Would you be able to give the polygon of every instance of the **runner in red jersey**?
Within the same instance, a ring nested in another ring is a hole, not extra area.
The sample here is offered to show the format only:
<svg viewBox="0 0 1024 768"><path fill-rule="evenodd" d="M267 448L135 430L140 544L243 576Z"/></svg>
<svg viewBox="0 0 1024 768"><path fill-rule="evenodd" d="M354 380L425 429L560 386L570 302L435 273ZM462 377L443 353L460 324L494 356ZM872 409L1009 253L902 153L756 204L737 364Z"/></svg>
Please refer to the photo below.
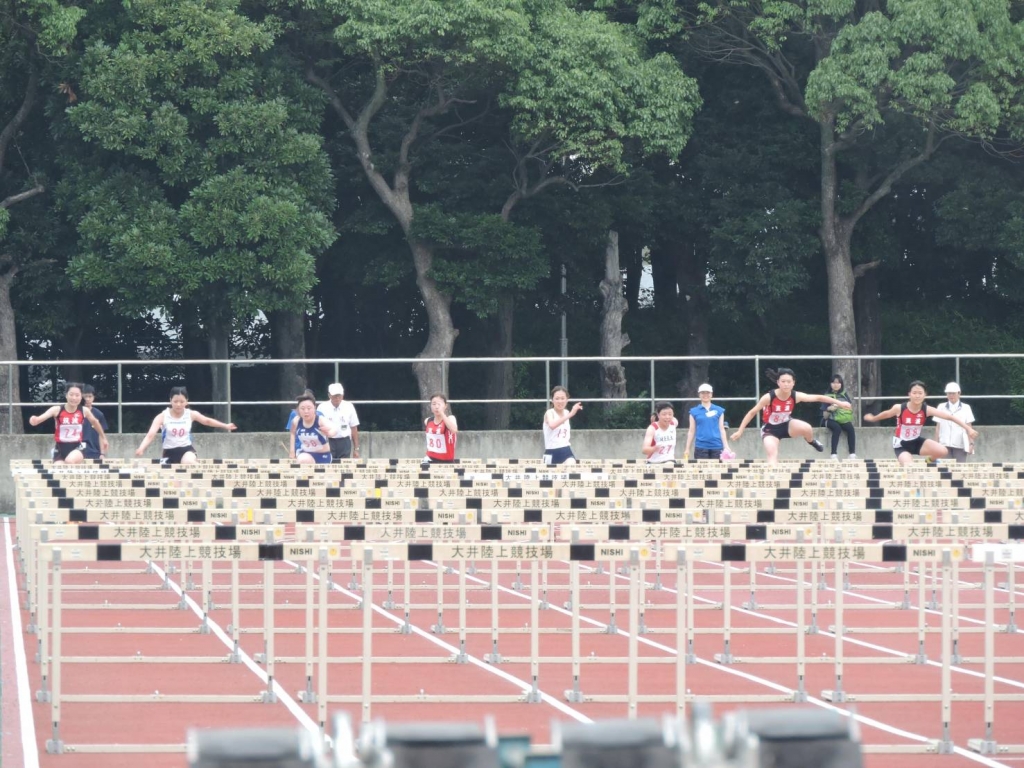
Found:
<svg viewBox="0 0 1024 768"><path fill-rule="evenodd" d="M456 418L448 412L448 403L445 395L438 393L431 397L430 405L432 417L425 420L426 455L425 463L450 463L454 462L458 430Z"/></svg>
<svg viewBox="0 0 1024 768"><path fill-rule="evenodd" d="M100 440L101 452L105 454L110 448L102 425L92 413L91 409L82 405L82 385L75 383L68 383L66 390L66 403L62 406L52 406L40 415L32 415L29 420L31 426L36 426L51 418L55 418L55 445L52 454L55 463L79 464L84 460L84 448L83 425L87 420L97 432Z"/></svg>
<svg viewBox="0 0 1024 768"><path fill-rule="evenodd" d="M824 395L812 395L792 390L795 385L795 374L790 368L779 368L778 370L766 369L765 376L778 387L768 391L744 417L739 427L729 438L734 441L739 439L748 423L761 411L763 424L761 435L768 463L777 463L780 440L791 437L801 437L818 452L823 451L823 445L813 437L813 429L809 423L791 417L796 403L805 402L817 402L826 403L845 409L850 409L850 404Z"/></svg>
<svg viewBox="0 0 1024 768"><path fill-rule="evenodd" d="M923 432L927 418L936 418L948 420L963 428L972 440L977 437L977 433L972 427L957 416L927 405L925 401L927 394L926 386L920 381L914 381L910 384L907 404L897 404L877 415L865 414L864 419L869 422L875 422L897 416L897 425L892 441L894 452L901 466L906 466L912 463L914 454L937 459L946 458L949 454L948 448L937 441L925 438Z"/></svg>

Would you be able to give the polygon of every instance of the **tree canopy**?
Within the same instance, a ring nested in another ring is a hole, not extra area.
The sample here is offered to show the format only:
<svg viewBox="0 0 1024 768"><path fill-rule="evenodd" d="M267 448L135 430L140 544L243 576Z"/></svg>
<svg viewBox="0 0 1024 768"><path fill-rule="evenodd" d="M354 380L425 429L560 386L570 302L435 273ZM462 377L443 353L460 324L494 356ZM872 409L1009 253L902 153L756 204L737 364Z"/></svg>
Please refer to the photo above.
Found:
<svg viewBox="0 0 1024 768"><path fill-rule="evenodd" d="M550 372L541 365L426 364L424 358L558 355L561 315L567 317L570 355L598 355L607 297L606 248L616 232L622 276L624 355L691 355L690 364L658 365L657 395L690 399L699 380L743 394L750 388L749 365L706 362L711 355L859 355L1017 352L1024 333L1024 192L1023 21L1010 0L494 0L135 0L111 4L22 0L0 17L0 350L9 359L421 358L416 365L341 367L349 399L421 401L442 388L454 399L544 398ZM140 370L121 395L128 400L163 399L168 382L186 381L198 399L286 400L305 382L322 393L334 366L297 367L292 377L238 376L215 365ZM810 363L799 373L812 392L835 368L867 399L899 394L908 379L950 380L954 367L943 360L897 363ZM63 379L85 377L99 384L101 399L113 397L112 367L24 367L10 399L50 399ZM1024 364L1006 359L963 363L964 395L1024 392ZM467 405L459 411L463 426L536 426L538 408ZM363 422L379 428L410 427L420 410L370 406ZM570 367L573 395L596 396L602 390L600 369L580 363ZM1023 420L1024 404L997 399L978 409L985 422ZM627 396L650 397L650 370L625 363ZM623 423L642 418L643 403L632 410L586 413L583 424ZM278 410L251 406L237 418L275 426ZM125 427L147 415L129 408Z"/></svg>

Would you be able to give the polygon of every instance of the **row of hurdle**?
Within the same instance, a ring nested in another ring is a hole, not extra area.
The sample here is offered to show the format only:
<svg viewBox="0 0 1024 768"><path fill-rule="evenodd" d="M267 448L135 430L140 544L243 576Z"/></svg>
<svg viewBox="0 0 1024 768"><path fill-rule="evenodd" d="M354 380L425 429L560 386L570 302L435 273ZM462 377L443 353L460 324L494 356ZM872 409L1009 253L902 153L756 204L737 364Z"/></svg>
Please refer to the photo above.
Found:
<svg viewBox="0 0 1024 768"><path fill-rule="evenodd" d="M663 704L682 710L695 698L729 701L733 698L689 694L685 667L694 662L694 637L704 631L722 636L721 664L743 663L731 651L731 639L748 629L731 625L735 590L744 590L745 608L758 608L758 595L782 585L758 584L758 568L787 570L797 582L795 604L759 604L795 609L795 655L756 660L794 666L793 693L757 699L804 701L806 666L813 663L833 664L836 685L821 695L835 702L872 701L872 694L844 692L845 665L854 663L925 663L925 636L942 634L942 687L938 694L903 694L908 700L941 702L943 737L920 749L948 752L953 701L982 701L987 731L973 746L983 752L1020 750L991 739L997 701L1024 701L1024 696L994 692L996 633L1014 633L1015 561L1023 528L1014 509L995 509L966 479L930 468L914 473L894 466L837 477L819 466L794 465L779 473L753 465L654 474L640 464L571 473L528 472L525 466L448 467L425 473L414 467L364 465L325 476L285 465L254 467L239 463L172 472L146 465L111 465L58 473L40 465L12 465L18 489L18 533L32 630L38 633L44 683L39 695L54 706L54 751L60 751L59 702L73 700L61 694L63 574L75 564L133 563L180 577L181 606L195 589L203 619L229 595L234 654L238 653L245 570L262 571L262 626L249 628L262 634L268 701L273 701L275 664L302 663L308 680L301 700L316 704L319 723L326 724L328 704L357 704L367 719L375 704L406 700L372 694L373 637L383 631L411 632L410 613L416 605L438 611L435 633L458 635L457 652L441 663L465 663L468 637L478 631L491 633L488 663L530 662L530 687L514 699L538 701L542 664L568 664L572 680L566 700L624 702L631 718L642 704ZM848 606L842 598L856 563L874 563L903 574L903 599L890 607L911 611L911 590L916 588L918 653L908 657L847 657L843 651ZM284 565L299 576L293 610L304 610L305 652L301 657L281 658L275 652L275 576ZM678 507L673 502L699 498L693 490L748 492L764 490L810 493L801 524L784 521L793 508ZM398 501L389 524L357 524L302 497L302 508L280 507L286 489L347 490L365 512L384 511L373 502ZM328 655L330 593L340 588L359 593L361 654L349 658ZM438 520L440 493L477 490L522 491L503 498L571 500L576 507L468 507ZM523 599L530 653L519 660L502 654L499 612L511 609L499 599L504 574ZM548 589L563 580L572 650L566 659L541 656L542 611L551 610ZM984 627L957 627L962 562L979 561ZM819 660L806 654L805 637L818 632L819 596L829 578L833 580L834 653ZM588 694L582 670L591 663L627 664L627 690L622 694ZM565 517L565 511L608 512L613 492L621 489L668 490L671 495L628 496L627 522L588 522ZM930 509L849 508L836 490L858 489L889 493L862 498L927 498ZM627 634L627 656L596 659L580 653L581 638L588 632ZM638 692L641 666L668 663L675 666L675 692L647 696ZM986 684L984 694L957 694L948 683L953 664L984 663ZM353 696L327 695L329 665L350 663L360 667L361 691ZM648 660L637 653L642 636L660 631L678 638L674 657ZM985 657L966 659L957 652L958 632L984 632ZM700 601L698 578L712 563L722 578L721 598ZM998 467L976 480L999 484L1009 498L1017 484L1016 470ZM377 608L405 613L393 631L372 626ZM430 588L413 584L413 568L426 562L438 575ZM721 627L697 627L694 611L722 613ZM670 577L676 585L674 601L650 601ZM674 611L674 622L648 627L648 616L657 610ZM1006 624L995 625L996 589L1005 593ZM942 627L927 627L926 607L942 607ZM600 626L587 625L583 610L609 612ZM479 628L466 616L489 611L489 627ZM153 508L121 504L139 498L158 501ZM661 515L682 509L682 519L666 521ZM268 488L253 484L253 475L267 476ZM252 498L273 499L277 504L250 505ZM123 489L144 492L137 497L112 493ZM390 497L385 493L406 488L414 493ZM203 502L195 506L167 504L192 499ZM747 580L733 587L738 568ZM439 694L409 700L446 700ZM431 484L418 494L417 481Z"/></svg>

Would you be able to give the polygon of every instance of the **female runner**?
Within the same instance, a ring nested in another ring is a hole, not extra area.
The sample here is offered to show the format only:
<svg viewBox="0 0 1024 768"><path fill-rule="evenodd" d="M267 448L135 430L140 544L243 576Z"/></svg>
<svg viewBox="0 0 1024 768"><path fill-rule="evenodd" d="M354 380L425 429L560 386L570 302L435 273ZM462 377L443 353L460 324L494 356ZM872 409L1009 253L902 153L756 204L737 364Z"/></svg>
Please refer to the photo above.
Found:
<svg viewBox="0 0 1024 768"><path fill-rule="evenodd" d="M448 401L444 394L439 393L432 396L430 402L432 417L425 420L426 452L425 463L454 463L458 429L456 418L448 412Z"/></svg>
<svg viewBox="0 0 1024 768"><path fill-rule="evenodd" d="M136 456L142 456L159 431L161 432L162 464L194 464L197 460L197 454L192 441L191 431L193 422L213 428L218 428L233 431L237 429L234 423L226 424L216 419L204 415L188 407L188 393L184 386L170 388L170 406L154 418L150 428L136 451Z"/></svg>
<svg viewBox="0 0 1024 768"><path fill-rule="evenodd" d="M36 426L51 418L55 418L55 445L52 451L53 463L80 464L84 459L84 445L83 426L86 421L98 432L102 454L109 450L109 444L101 424L89 407L82 405L83 394L82 385L69 382L66 386L66 403L62 406L52 406L39 415L31 415L29 421L32 426Z"/></svg>
<svg viewBox="0 0 1024 768"><path fill-rule="evenodd" d="M927 405L924 401L928 393L923 382L914 380L910 385L907 404L896 404L877 415L865 414L864 419L869 422L875 422L896 416L897 425L892 441L894 452L901 466L906 466L912 463L914 454L936 459L946 458L949 454L947 447L934 440L922 437L925 421L929 418L943 419L953 422L966 431L971 440L977 438L977 433L970 425L957 416Z"/></svg>
<svg viewBox="0 0 1024 768"><path fill-rule="evenodd" d="M668 402L658 402L655 407L655 412L652 423L648 426L642 442L641 451L647 458L647 463L653 464L666 463L674 463L678 421L675 419L673 406Z"/></svg>
<svg viewBox="0 0 1024 768"><path fill-rule="evenodd" d="M761 411L763 424L761 432L767 463L777 463L780 440L792 437L801 437L818 452L824 451L822 444L813 437L813 430L809 423L792 418L792 411L796 404L802 402L817 402L835 405L840 409L850 409L850 404L824 395L812 395L792 390L796 381L794 372L786 367L777 370L767 369L764 375L778 387L768 391L744 417L739 427L729 438L734 441L740 438L747 424Z"/></svg>
<svg viewBox="0 0 1024 768"><path fill-rule="evenodd" d="M332 460L329 438L335 435L334 429L317 413L314 396L304 394L297 401L297 418L295 422L295 440L290 446L289 457L302 463L330 464Z"/></svg>
<svg viewBox="0 0 1024 768"><path fill-rule="evenodd" d="M575 465L577 461L570 446L571 430L569 420L583 408L582 403L576 402L570 410L566 410L569 395L567 389L562 386L557 386L552 389L551 398L552 408L547 410L544 417L543 425L544 447L544 463L551 465L566 464Z"/></svg>

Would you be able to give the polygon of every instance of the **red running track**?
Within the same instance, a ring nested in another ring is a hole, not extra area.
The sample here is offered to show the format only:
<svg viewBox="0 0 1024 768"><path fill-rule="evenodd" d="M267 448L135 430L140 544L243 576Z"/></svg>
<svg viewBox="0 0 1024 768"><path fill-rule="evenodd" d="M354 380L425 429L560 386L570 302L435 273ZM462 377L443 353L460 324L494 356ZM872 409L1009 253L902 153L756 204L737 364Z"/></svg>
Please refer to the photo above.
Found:
<svg viewBox="0 0 1024 768"><path fill-rule="evenodd" d="M275 704L254 703L266 686L258 664L228 664L224 634L198 634L199 614L177 608L179 593L161 588L161 577L127 565L112 574L91 573L78 564L64 568L64 655L73 657L192 656L208 663L65 663L62 682L65 694L138 694L149 698L145 703L67 703L62 706L62 740L67 744L182 743L188 727L315 726L316 706L296 702L296 692L306 687L303 663L276 663L281 695ZM493 667L480 660L491 651L489 594L479 575L471 578L467 625L482 631L467 635L468 664L451 663L459 642L457 632L434 636L437 570L426 562L412 570L413 634L374 634L374 657L431 658L433 663L378 662L373 665L373 694L507 695L510 702L490 705L438 703L374 704L372 715L394 722L413 720L479 720L484 710L495 716L500 733L529 733L536 743L548 743L552 719L625 717L626 703L567 703L561 692L572 687L570 664L542 663L538 686L546 696L541 703L512 702L530 684L530 664L518 660ZM12 526L5 520L0 615L3 655L3 766L52 767L184 766L184 755L45 754L45 742L51 736L50 705L33 701L31 694L41 686L35 636L23 632L29 617L13 596ZM797 681L794 665L753 663L722 665L712 659L724 649L720 632L696 635L697 664L687 666L687 685L694 695L790 693ZM913 744L942 737L939 703L859 703L856 708L864 744ZM733 627L793 630L778 634L733 634L731 651L737 657L793 656L796 650L795 611L787 607L741 610L749 595L746 572L733 574ZM628 622L625 588L618 590L617 634L587 633L581 638L583 694L625 693ZM846 611L846 627L916 627L917 613L881 606L902 600L902 579L865 566L852 572L853 590L844 593L846 606L878 606ZM867 755L868 768L1024 766L1020 756L993 760L966 751L967 739L984 736L982 703L954 703L951 732L957 755ZM926 649L930 664L847 664L844 690L853 693L939 692L939 637L929 634ZM663 577L665 590L647 592L646 626L651 632L639 637L640 660L675 659L675 585ZM501 574L500 652L505 658L529 656L530 594L512 589L513 575ZM541 627L560 631L540 636L542 657L570 656L569 613L560 607L568 600L567 572L551 570L547 585L550 608L539 612ZM262 573L248 570L243 575L241 626L241 646L247 657L262 651ZM275 574L275 627L300 628L305 622L303 577L281 564ZM918 652L915 632L904 634L848 635L844 643L845 656L894 657ZM329 619L331 629L357 629L361 624L360 595L345 588L349 573L338 570ZM1024 743L1024 703L996 702L995 738L1000 743ZM793 605L793 572L757 573L758 604ZM640 694L674 694L674 664L640 663ZM356 664L331 664L328 687L332 695L359 693L360 667ZM808 664L806 686L812 703L828 706L816 696L835 685L832 664ZM696 576L698 604L722 602L721 577L709 563ZM378 574L374 592L374 628L393 631L401 621L401 610L384 611L384 574ZM159 700L168 694L227 694L251 696L254 702L181 704ZM1024 669L1019 665L998 663L996 692L1024 693ZM952 674L954 692L982 692L981 666L959 665ZM331 634L328 649L332 656L359 657L362 640L358 632ZM980 627L979 591L965 589L961 596L961 626ZM275 657L301 656L305 647L300 633L276 635ZM1024 656L1024 634L996 634L997 656ZM834 653L835 637L825 632L806 636L808 658ZM583 604L606 602L609 576L587 575L593 589L584 592ZM607 626L608 609L587 608L581 625L592 630ZM722 610L696 610L697 628L721 628ZM961 654L982 656L981 634L961 634ZM832 621L828 590L819 592L818 624L824 631ZM149 634L117 632L125 628L177 628L178 633ZM222 630L231 622L229 609L215 610L210 619ZM639 715L659 715L672 705L640 704ZM454 607L444 610L444 625L454 628L459 614ZM359 705L340 705L351 717L359 722ZM217 589L226 589L227 572L216 572ZM401 574L396 577L395 600L401 603ZM447 587L458 584L457 574L443 577ZM445 604L454 605L457 592L447 591ZM887 588L857 591L869 582ZM964 569L961 580L978 580ZM718 715L732 705L716 705ZM995 620L1005 624L1005 610Z"/></svg>

